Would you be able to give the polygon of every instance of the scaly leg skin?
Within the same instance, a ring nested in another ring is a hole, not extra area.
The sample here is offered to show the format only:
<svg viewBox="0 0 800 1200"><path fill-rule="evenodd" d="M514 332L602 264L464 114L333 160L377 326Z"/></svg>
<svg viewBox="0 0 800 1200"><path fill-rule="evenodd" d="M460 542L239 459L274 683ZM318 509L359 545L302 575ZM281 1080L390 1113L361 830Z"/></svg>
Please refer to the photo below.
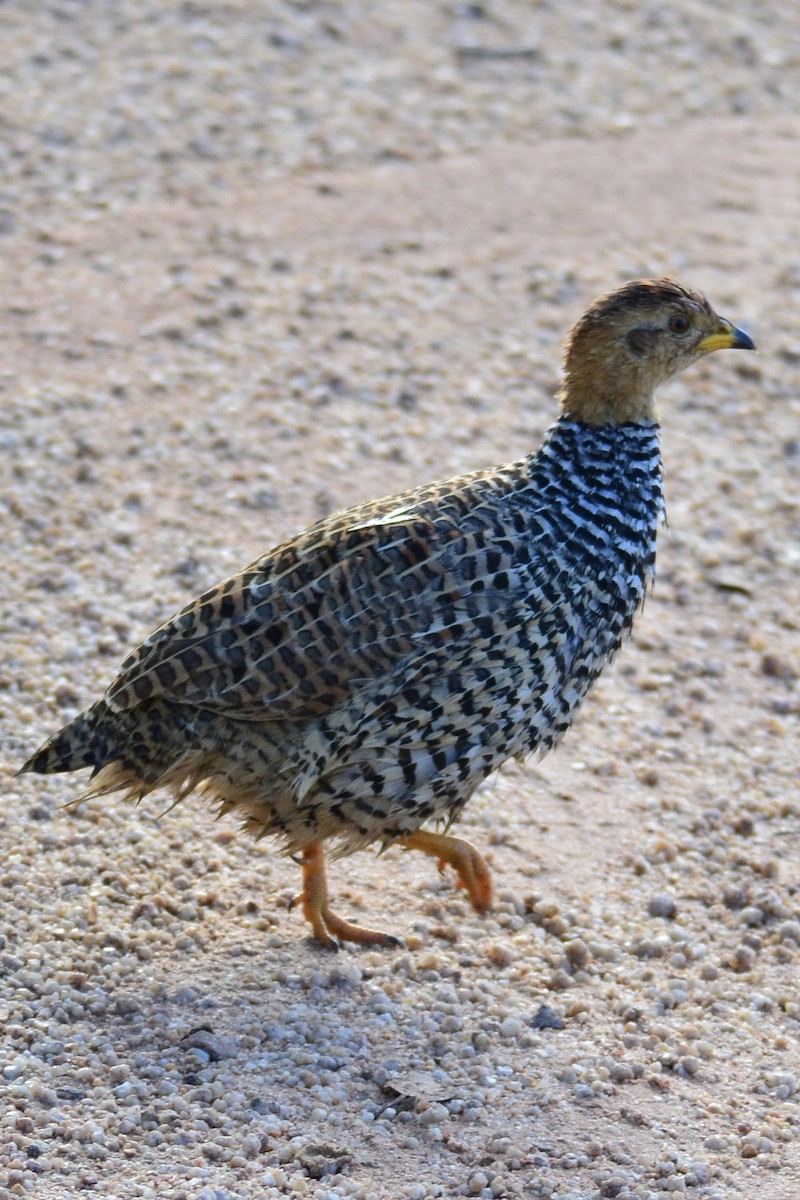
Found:
<svg viewBox="0 0 800 1200"><path fill-rule="evenodd" d="M466 891L473 906L479 913L485 913L492 905L492 882L488 865L476 849L467 841L447 835L420 830L403 840L406 848L418 850L437 858L441 871L447 863L454 868L459 878L458 886Z"/></svg>
<svg viewBox="0 0 800 1200"><path fill-rule="evenodd" d="M324 849L321 842L315 842L303 850L299 857L302 869L303 885L302 891L294 898L292 905L301 902L304 915L311 925L316 939L329 949L338 950L340 941L348 941L364 945L387 947L403 946L402 940L392 935L353 924L336 915L329 907Z"/></svg>

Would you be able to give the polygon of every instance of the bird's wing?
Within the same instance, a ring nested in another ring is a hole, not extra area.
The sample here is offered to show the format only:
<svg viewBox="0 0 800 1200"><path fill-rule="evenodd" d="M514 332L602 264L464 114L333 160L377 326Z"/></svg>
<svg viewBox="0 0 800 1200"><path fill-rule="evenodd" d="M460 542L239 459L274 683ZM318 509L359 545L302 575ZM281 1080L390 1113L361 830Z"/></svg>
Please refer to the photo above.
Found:
<svg viewBox="0 0 800 1200"><path fill-rule="evenodd" d="M155 631L125 662L105 698L111 709L124 710L158 697L246 719L306 719L329 712L363 687L394 672L401 660L418 657L434 642L446 644L472 623L479 637L481 619L491 596L475 596L459 565L476 552L473 542L482 535L459 527L458 511L426 496L365 507L317 524L205 594ZM506 606L509 598L499 596L496 603Z"/></svg>

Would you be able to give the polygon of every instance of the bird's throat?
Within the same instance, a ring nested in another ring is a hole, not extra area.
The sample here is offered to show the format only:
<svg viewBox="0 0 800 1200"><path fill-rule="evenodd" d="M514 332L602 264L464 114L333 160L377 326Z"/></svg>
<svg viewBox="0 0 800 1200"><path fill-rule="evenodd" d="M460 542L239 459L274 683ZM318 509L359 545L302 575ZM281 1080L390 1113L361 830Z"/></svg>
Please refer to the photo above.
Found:
<svg viewBox="0 0 800 1200"><path fill-rule="evenodd" d="M594 427L627 423L657 423L659 419L657 404L652 389L641 393L620 391L612 383L598 386L597 381L586 381L585 386L582 380L568 379L558 396L563 415Z"/></svg>

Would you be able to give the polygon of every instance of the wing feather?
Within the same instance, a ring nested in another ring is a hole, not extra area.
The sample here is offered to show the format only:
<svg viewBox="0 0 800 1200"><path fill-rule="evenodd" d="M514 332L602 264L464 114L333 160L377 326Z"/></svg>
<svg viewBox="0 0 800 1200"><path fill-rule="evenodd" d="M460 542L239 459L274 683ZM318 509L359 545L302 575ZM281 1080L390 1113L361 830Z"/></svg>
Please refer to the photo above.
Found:
<svg viewBox="0 0 800 1200"><path fill-rule="evenodd" d="M319 523L204 594L155 631L123 664L105 699L111 708L122 711L158 697L247 719L307 719L328 712L369 681L392 672L400 661L419 653L419 638L450 639L470 613L458 567L469 539L443 504L398 502L398 496Z"/></svg>

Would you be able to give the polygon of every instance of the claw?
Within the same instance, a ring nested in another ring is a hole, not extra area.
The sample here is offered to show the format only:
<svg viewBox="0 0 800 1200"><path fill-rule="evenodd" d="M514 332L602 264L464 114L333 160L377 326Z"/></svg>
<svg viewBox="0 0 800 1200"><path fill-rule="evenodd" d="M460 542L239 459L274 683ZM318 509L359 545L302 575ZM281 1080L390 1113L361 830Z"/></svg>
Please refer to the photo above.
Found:
<svg viewBox="0 0 800 1200"><path fill-rule="evenodd" d="M491 874L485 860L469 842L452 836L420 830L405 839L406 848L419 850L437 859L439 870L443 870L446 864L454 868L458 876L457 887L466 891L473 906L478 912L485 913L492 905L492 887Z"/></svg>
<svg viewBox="0 0 800 1200"><path fill-rule="evenodd" d="M395 936L354 924L340 917L331 910L328 904L327 883L324 853L321 843L317 842L305 848L298 857L303 869L303 888L290 903L290 910L298 903L302 904L304 915L311 925L314 937L329 950L338 951L340 941L350 941L358 944L388 947L401 947L405 944Z"/></svg>

